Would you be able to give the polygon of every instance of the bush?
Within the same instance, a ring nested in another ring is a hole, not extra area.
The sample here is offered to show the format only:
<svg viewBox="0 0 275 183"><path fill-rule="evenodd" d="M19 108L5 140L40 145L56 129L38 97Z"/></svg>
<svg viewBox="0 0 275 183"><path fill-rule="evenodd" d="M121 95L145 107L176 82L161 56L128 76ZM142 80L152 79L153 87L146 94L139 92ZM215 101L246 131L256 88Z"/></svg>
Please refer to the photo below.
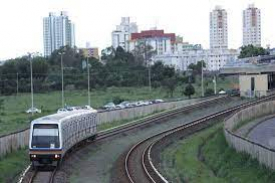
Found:
<svg viewBox="0 0 275 183"><path fill-rule="evenodd" d="M214 90L210 88L207 88L205 94L207 96L214 95Z"/></svg>
<svg viewBox="0 0 275 183"><path fill-rule="evenodd" d="M119 96L115 96L113 99L113 103L117 105L118 104L119 104L124 101L126 100L124 99Z"/></svg>

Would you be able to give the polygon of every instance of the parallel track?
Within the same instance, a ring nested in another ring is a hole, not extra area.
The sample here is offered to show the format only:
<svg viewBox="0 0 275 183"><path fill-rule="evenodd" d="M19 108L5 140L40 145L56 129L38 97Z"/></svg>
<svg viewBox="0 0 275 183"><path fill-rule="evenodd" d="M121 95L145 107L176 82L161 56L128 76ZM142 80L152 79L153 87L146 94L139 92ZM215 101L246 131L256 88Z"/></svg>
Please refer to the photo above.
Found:
<svg viewBox="0 0 275 183"><path fill-rule="evenodd" d="M138 143L131 148L126 155L124 161L124 167L126 178L129 182L133 183L144 182L142 183L151 182L168 182L158 171L154 165L152 161L151 155L153 146L156 146L156 144L166 139L176 135L183 135L181 136L189 135L201 129L208 127L214 119L227 116L238 110L257 104L263 102L274 99L274 95L252 102L248 102L244 104L221 111L199 119L191 122L155 135L148 138Z"/></svg>

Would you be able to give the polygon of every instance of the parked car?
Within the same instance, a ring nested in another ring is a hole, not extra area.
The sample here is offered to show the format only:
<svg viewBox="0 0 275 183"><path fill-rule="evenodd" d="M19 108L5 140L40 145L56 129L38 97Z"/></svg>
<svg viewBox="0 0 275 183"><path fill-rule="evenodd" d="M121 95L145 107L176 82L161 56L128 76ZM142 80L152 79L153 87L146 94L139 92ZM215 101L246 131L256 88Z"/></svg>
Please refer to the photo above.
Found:
<svg viewBox="0 0 275 183"><path fill-rule="evenodd" d="M131 107L131 103L128 101L123 101L123 102L118 105L121 105L125 107L123 108L127 108Z"/></svg>
<svg viewBox="0 0 275 183"><path fill-rule="evenodd" d="M119 109L125 109L126 108L125 105L121 104L116 105L116 108Z"/></svg>
<svg viewBox="0 0 275 183"><path fill-rule="evenodd" d="M87 105L83 106L80 108L83 109L93 110L93 108L91 106Z"/></svg>
<svg viewBox="0 0 275 183"><path fill-rule="evenodd" d="M69 111L65 108L61 108L57 110L57 114L58 113L68 112Z"/></svg>
<svg viewBox="0 0 275 183"><path fill-rule="evenodd" d="M27 114L32 113L41 113L41 109L38 109L34 107L32 108L28 108L30 109L26 110L26 113L29 113Z"/></svg>
<svg viewBox="0 0 275 183"><path fill-rule="evenodd" d="M223 90L222 90L218 92L220 93L218 94L223 95L227 93Z"/></svg>
<svg viewBox="0 0 275 183"><path fill-rule="evenodd" d="M112 110L116 109L116 105L112 102L109 103L103 106L104 109L108 110Z"/></svg>
<svg viewBox="0 0 275 183"><path fill-rule="evenodd" d="M153 100L153 103L160 103L165 102L161 99L157 99Z"/></svg>

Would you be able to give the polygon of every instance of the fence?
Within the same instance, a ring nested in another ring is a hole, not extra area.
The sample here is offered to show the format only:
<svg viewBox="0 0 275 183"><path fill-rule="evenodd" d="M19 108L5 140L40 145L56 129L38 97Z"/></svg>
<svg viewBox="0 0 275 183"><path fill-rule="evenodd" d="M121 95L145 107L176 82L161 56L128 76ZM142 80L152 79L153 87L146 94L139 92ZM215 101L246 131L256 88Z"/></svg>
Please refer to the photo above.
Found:
<svg viewBox="0 0 275 183"><path fill-rule="evenodd" d="M147 106L132 108L121 110L110 111L106 112L102 112L98 114L98 124L101 124L116 121L128 119L133 119L137 117L145 116L153 113L156 112L164 110L175 109L183 107L192 103L200 103L195 100L190 100L186 101L181 101L173 102L161 103ZM0 137L0 158L11 152L27 146L28 145L29 135L29 129L24 130Z"/></svg>
<svg viewBox="0 0 275 183"><path fill-rule="evenodd" d="M240 111L236 113L230 117L225 120L224 131L225 137L230 146L237 150L236 151L240 152L244 152L250 154L253 158L257 159L260 163L272 169L275 169L275 150L254 142L250 140L240 136L234 134L234 128L235 128L243 122L248 120L252 120L269 114L273 114L275 111L275 101L270 101L260 104L256 105Z"/></svg>

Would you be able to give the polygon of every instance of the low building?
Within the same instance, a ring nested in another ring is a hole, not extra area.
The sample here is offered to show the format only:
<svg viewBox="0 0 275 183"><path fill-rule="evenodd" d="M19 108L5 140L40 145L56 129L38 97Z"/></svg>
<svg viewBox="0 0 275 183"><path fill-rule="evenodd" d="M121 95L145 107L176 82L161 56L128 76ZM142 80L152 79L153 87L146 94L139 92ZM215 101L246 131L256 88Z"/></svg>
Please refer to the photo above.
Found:
<svg viewBox="0 0 275 183"><path fill-rule="evenodd" d="M96 47L92 47L94 48L81 48L80 47L79 52L81 52L85 58L89 58L93 57L97 59L99 59L99 49Z"/></svg>
<svg viewBox="0 0 275 183"><path fill-rule="evenodd" d="M239 52L236 50L209 50L197 49L197 46L196 49L192 49L172 54L169 54L157 55L152 59L155 61L162 61L165 65L169 65L175 67L175 69L182 71L186 71L187 70L189 65L193 63L193 64L197 64L198 61L202 61L203 60L206 64L206 69L210 71L217 71L219 70L227 63L237 59Z"/></svg>
<svg viewBox="0 0 275 183"><path fill-rule="evenodd" d="M244 97L259 97L266 96L268 92L275 89L275 55L267 55L263 56L260 56L235 60L234 62L229 63L221 70L221 74L230 75L239 75L240 95Z"/></svg>

